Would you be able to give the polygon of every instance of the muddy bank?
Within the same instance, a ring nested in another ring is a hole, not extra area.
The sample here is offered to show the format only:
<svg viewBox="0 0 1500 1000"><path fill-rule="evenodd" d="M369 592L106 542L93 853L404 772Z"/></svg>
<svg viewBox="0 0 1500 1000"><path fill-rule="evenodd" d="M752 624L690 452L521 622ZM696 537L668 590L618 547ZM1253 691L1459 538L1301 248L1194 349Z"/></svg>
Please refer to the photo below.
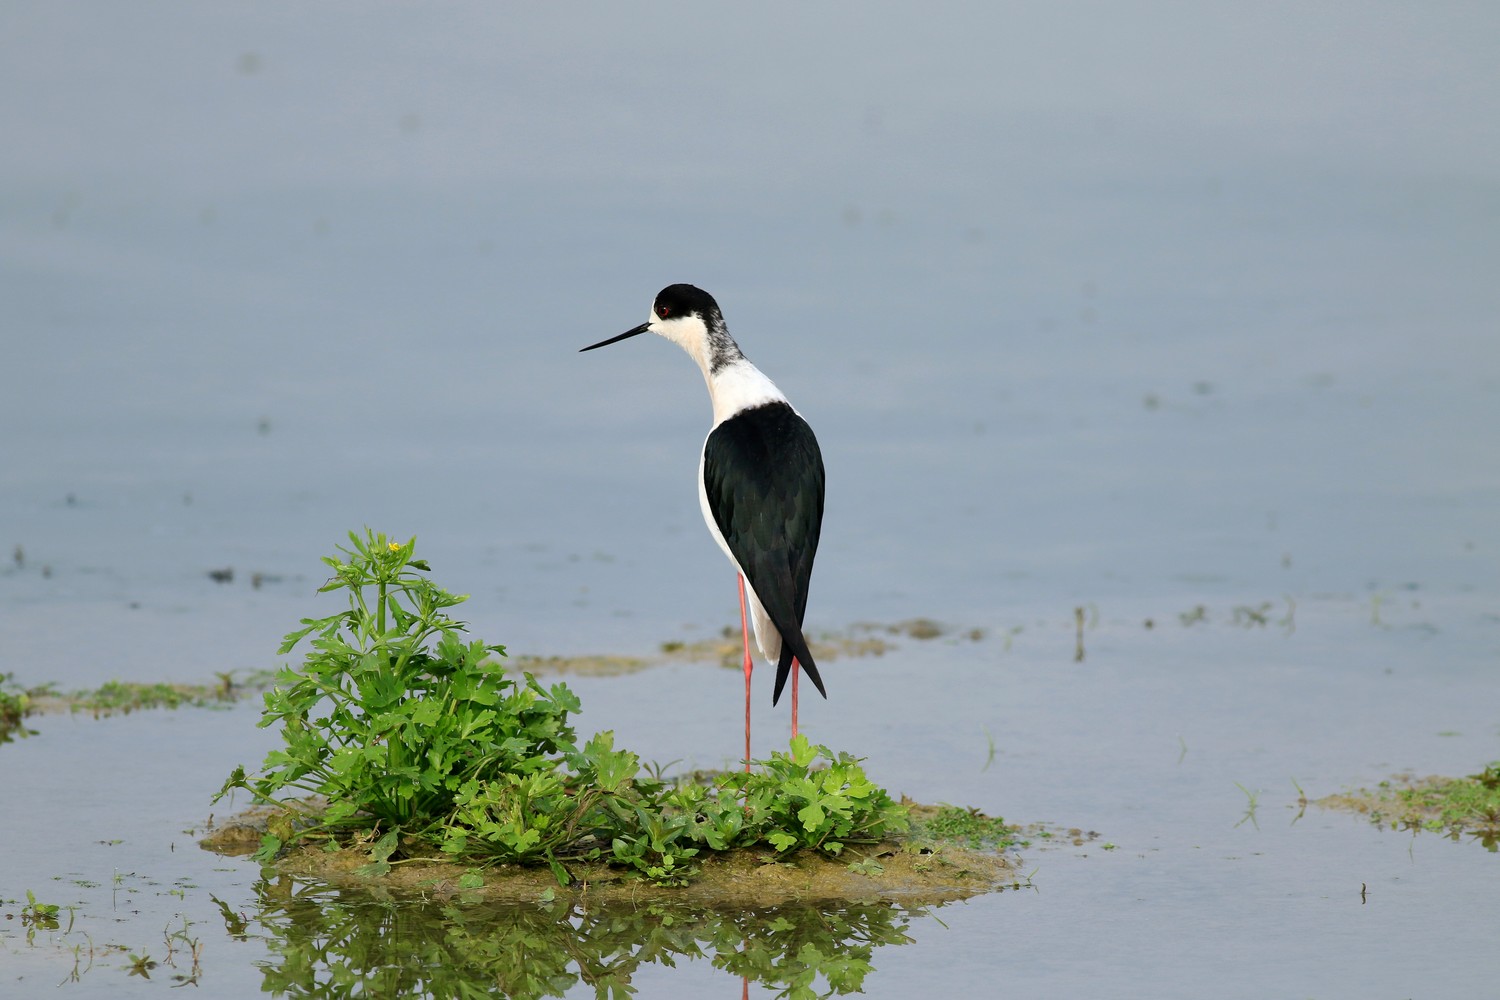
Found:
<svg viewBox="0 0 1500 1000"><path fill-rule="evenodd" d="M336 888L393 891L399 893L502 903L534 902L569 897L597 902L675 903L712 908L754 909L796 903L863 902L885 901L913 905L947 902L1026 883L1015 862L993 847L925 837L923 822L937 815L939 807L912 806L915 834L872 845L851 845L836 859L805 850L781 857L767 847L703 853L694 859L700 869L687 886L659 886L598 863L570 862L567 866L574 882L562 888L546 866L494 865L481 868L438 857L416 857L393 861L389 871L375 876L359 872L371 859L368 845L329 850L326 841L306 842L290 848L269 867L278 874L317 881ZM227 856L253 853L279 810L255 808L225 821L199 842L204 849Z"/></svg>
<svg viewBox="0 0 1500 1000"><path fill-rule="evenodd" d="M507 664L538 674L620 675L630 673L667 663L712 663L731 668L740 667L743 646L738 625L730 625L721 629L717 635L691 640L671 640L662 642L655 653L640 657L608 654L568 656L521 654L508 656ZM986 631L978 628L956 629L927 618L914 618L890 623L861 622L841 631L826 631L809 636L809 644L819 662L850 658L882 656L896 649L901 638L923 641L948 636L971 642L983 639Z"/></svg>

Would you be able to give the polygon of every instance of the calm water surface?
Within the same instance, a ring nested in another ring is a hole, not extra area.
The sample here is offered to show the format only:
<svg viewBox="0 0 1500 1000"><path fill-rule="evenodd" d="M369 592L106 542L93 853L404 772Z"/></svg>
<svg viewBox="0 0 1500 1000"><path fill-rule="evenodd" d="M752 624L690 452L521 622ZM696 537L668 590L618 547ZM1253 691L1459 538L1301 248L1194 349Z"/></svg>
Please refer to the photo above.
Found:
<svg viewBox="0 0 1500 1000"><path fill-rule="evenodd" d="M955 6L917 16L852 7L772 7L742 19L685 5L651 15L384 6L366 13L97 5L0 13L0 546L0 673L72 690L116 679L208 682L216 671L273 667L278 638L319 605L320 556L361 525L418 539L440 582L467 594L473 631L522 653L649 653L665 640L708 636L735 619L734 577L703 531L692 480L710 411L694 367L670 344L639 340L580 358L576 349L639 323L659 286L686 279L715 292L738 339L817 428L829 470L828 514L809 617L818 630L928 616L953 627L948 636L828 667L830 700L802 708L818 740L858 752L892 791L1100 833L1085 846L1027 850L1033 886L910 916L905 943L873 948L868 993L1393 996L1482 991L1496 979L1497 864L1479 845L1393 833L1295 802L1406 772L1461 775L1500 757L1500 438L1500 146L1495 15L1346 5L1245 11L1073 6L1042 13ZM130 952L162 959L177 928L203 943L201 984L222 996L258 996L285 953L290 911L251 865L199 852L194 837L226 772L270 748L254 708L34 719L38 736L0 748L0 898L79 903L71 935L0 926L5 995L52 995L85 933L100 953L67 992L143 996L172 984L128 975ZM716 767L734 754L736 675L679 664L621 678L578 678L583 730L611 728L643 757ZM737 995L740 980L705 957L635 970L640 996ZM756 740L769 747L785 735L762 690ZM1085 659L1074 660L1076 607L1085 608Z"/></svg>

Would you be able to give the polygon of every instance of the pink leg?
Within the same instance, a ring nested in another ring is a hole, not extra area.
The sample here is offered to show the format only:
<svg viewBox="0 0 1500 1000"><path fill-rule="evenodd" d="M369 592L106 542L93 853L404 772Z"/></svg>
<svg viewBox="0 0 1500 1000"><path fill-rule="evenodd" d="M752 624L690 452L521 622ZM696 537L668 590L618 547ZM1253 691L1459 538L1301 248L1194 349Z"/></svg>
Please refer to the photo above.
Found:
<svg viewBox="0 0 1500 1000"><path fill-rule="evenodd" d="M794 657L792 665L791 700L791 739L796 739L798 732L798 687L801 670L799 662Z"/></svg>
<svg viewBox="0 0 1500 1000"><path fill-rule="evenodd" d="M751 679L753 664L749 643L749 629L746 610L745 583L742 574L738 579L739 598L742 621L742 634L744 646L743 670L745 681L745 770L748 774L751 769Z"/></svg>

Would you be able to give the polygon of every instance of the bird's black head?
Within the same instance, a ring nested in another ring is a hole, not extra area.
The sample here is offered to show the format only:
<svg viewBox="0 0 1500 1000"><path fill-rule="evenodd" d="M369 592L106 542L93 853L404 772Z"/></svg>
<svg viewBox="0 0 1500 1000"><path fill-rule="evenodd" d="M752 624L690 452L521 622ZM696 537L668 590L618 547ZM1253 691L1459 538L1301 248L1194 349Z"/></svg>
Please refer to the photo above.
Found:
<svg viewBox="0 0 1500 1000"><path fill-rule="evenodd" d="M589 351L647 332L653 332L672 340L708 362L711 357L716 362L729 355L724 345L732 347L717 303L706 291L689 284L675 284L662 289L655 298L649 321L618 335L580 350Z"/></svg>
<svg viewBox="0 0 1500 1000"><path fill-rule="evenodd" d="M691 284L680 283L671 285L661 290L655 298L652 311L655 318L662 320L676 319L696 313L708 324L711 317L720 318L720 312L717 303L709 293Z"/></svg>

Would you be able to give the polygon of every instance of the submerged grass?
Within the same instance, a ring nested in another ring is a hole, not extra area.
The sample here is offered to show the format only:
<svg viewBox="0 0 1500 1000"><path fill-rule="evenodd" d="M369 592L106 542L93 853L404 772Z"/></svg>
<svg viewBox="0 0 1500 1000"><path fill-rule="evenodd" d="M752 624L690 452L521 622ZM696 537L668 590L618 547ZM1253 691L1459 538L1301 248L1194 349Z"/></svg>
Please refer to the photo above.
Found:
<svg viewBox="0 0 1500 1000"><path fill-rule="evenodd" d="M267 688L275 675L269 671L257 671L238 678L231 672L218 673L213 683L142 682L111 680L93 689L62 692L49 683L19 691L10 681L10 674L0 678L0 733L6 725L18 725L21 717L58 712L88 713L97 718L151 709L193 707L223 707Z"/></svg>
<svg viewBox="0 0 1500 1000"><path fill-rule="evenodd" d="M36 731L26 728L24 720L33 716L60 712L89 713L95 718L159 708L202 707L224 707L257 690L263 690L271 675L263 672L240 681L225 672L213 684L149 683L112 680L95 689L61 692L49 684L24 688L17 684L11 674L0 675L0 745L22 736L36 735Z"/></svg>
<svg viewBox="0 0 1500 1000"><path fill-rule="evenodd" d="M11 673L0 674L0 745L19 736L31 735L31 731L27 730L23 727L23 720L32 712L32 693L17 686Z"/></svg>
<svg viewBox="0 0 1500 1000"><path fill-rule="evenodd" d="M217 707L233 703L246 692L246 687L236 684L225 674L215 684L145 683L112 680L91 691L80 691L60 698L65 708L73 712L88 712L98 717L156 708Z"/></svg>
<svg viewBox="0 0 1500 1000"><path fill-rule="evenodd" d="M1500 851L1500 762L1493 762L1476 774L1458 778L1400 776L1381 783L1377 788L1330 796L1317 801L1319 805L1366 814L1377 825L1407 830L1443 833L1455 841L1467 837L1478 841L1490 852Z"/></svg>

